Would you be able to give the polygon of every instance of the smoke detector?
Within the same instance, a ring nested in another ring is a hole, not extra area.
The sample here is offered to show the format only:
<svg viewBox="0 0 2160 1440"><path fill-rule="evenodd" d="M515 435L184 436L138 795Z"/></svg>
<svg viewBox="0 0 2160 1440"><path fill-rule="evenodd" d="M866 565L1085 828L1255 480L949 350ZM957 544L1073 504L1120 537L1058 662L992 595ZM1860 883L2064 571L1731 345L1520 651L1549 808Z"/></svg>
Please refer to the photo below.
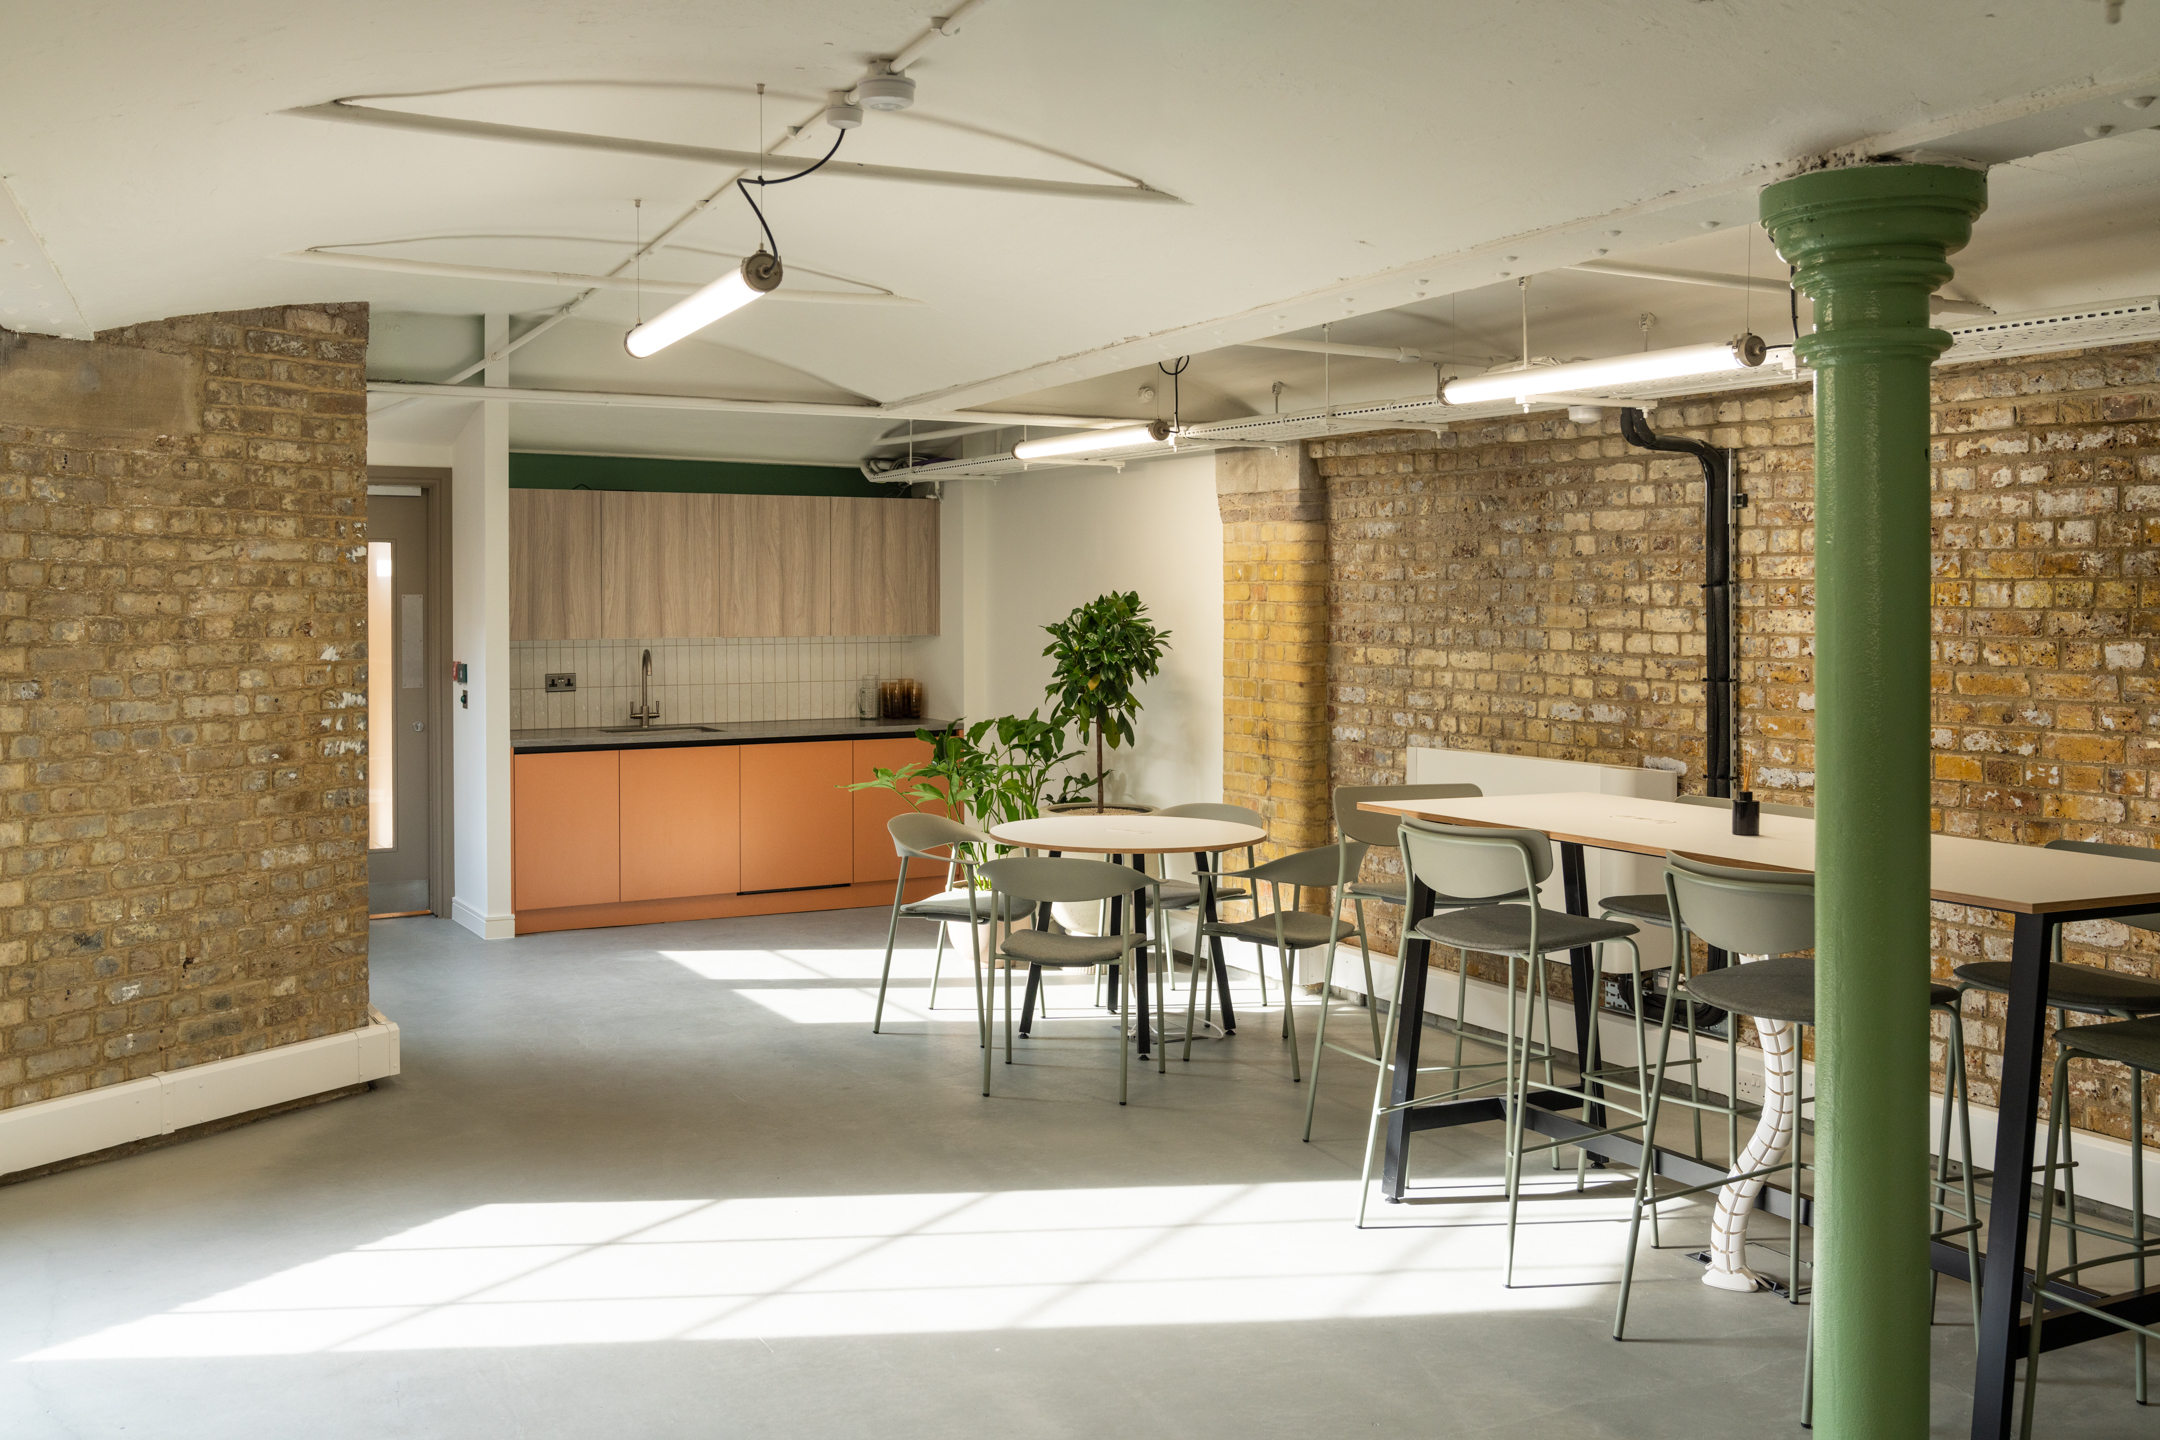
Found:
<svg viewBox="0 0 2160 1440"><path fill-rule="evenodd" d="M874 64L871 73L858 82L854 96L860 106L873 110L889 112L909 108L915 101L916 83L905 74L892 71L887 63L881 61Z"/></svg>

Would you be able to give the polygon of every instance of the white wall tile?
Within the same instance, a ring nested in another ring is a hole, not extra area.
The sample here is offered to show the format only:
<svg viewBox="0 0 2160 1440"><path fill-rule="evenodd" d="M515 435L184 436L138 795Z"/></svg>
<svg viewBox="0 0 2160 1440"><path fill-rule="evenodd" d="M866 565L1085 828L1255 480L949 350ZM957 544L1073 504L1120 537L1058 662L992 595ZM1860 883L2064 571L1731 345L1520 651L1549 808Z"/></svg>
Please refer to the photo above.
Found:
<svg viewBox="0 0 2160 1440"><path fill-rule="evenodd" d="M844 718L853 715L856 682L864 674L896 679L910 674L911 642L822 636L818 639L530 641L512 643L512 713L514 729L581 728L626 723L639 694L640 654L650 647L654 663L653 695L667 723ZM578 687L574 693L546 692L546 673L575 673Z"/></svg>

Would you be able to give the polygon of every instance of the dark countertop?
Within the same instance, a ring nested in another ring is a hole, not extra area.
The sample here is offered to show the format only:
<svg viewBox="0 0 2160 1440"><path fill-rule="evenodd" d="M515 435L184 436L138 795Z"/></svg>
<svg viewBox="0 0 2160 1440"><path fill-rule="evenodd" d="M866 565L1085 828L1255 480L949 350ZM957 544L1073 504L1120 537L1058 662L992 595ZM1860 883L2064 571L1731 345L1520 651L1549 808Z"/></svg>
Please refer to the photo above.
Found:
<svg viewBox="0 0 2160 1440"><path fill-rule="evenodd" d="M953 722L939 719L865 721L851 718L747 722L718 722L715 730L664 730L612 733L596 728L514 730L511 735L513 754L725 745L856 739L909 738L919 729L941 730Z"/></svg>

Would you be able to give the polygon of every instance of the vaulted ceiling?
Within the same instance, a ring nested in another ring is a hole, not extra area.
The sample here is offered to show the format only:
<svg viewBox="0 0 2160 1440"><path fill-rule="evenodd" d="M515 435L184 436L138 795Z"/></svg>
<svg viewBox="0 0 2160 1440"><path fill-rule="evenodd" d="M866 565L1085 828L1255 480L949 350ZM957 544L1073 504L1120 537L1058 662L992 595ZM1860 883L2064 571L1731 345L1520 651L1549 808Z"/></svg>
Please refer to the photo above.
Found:
<svg viewBox="0 0 2160 1440"><path fill-rule="evenodd" d="M1759 186L1826 153L1940 153L1993 165L1993 200L1953 289L2003 311L2160 291L2160 113L2160 5L2132 0L2118 26L2091 0L2020 4L1935 0L1575 0L1571 3L1180 3L979 0L934 39L927 9L893 0L641 4L252 0L186 8L136 2L22 7L9 20L0 119L14 227L0 246L0 325L55 330L289 301L366 299L377 308L372 375L441 381L477 360L482 312L509 312L521 331L581 295L577 286L346 268L279 258L309 248L466 266L606 274L628 266L640 238L669 235L633 272L656 281L707 281L756 244L756 222L714 162L322 122L285 113L339 99L423 115L751 152L813 117L873 59L916 45L917 104L850 133L843 161L1156 189L1176 204L914 184L831 171L765 193L793 286L896 296L909 303L759 303L647 362L622 352L621 333L674 295L598 289L509 362L513 385L1103 415L1156 413L1138 391L1158 360L1189 353L1187 418L1262 411L1284 392L1406 393L1409 367L1244 348L1251 338L1297 335L1487 359L1518 354L1526 273L1534 355L1635 349L1647 310L1659 345L1785 331L1782 297L1567 271L1590 257L1763 276L1783 273L1751 219ZM851 461L891 425L885 418L519 407L512 436L519 447ZM379 416L378 435L438 439L455 402L410 401ZM74 310L7 313L41 273L61 281ZM812 122L785 154L821 154L834 132Z"/></svg>

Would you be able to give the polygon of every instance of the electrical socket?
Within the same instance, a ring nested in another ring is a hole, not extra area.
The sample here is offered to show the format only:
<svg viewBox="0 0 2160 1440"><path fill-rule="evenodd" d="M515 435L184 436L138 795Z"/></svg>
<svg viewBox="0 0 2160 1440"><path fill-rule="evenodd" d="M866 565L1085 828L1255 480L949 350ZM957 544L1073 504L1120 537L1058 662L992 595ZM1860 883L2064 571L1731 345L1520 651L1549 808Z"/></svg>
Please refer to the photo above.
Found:
<svg viewBox="0 0 2160 1440"><path fill-rule="evenodd" d="M564 693L573 692L577 689L576 674L572 673L549 673L545 675L545 691L549 693Z"/></svg>
<svg viewBox="0 0 2160 1440"><path fill-rule="evenodd" d="M1760 1070L1753 1070L1743 1067L1737 1077L1738 1100L1758 1104L1763 1101L1765 1093L1764 1078Z"/></svg>

